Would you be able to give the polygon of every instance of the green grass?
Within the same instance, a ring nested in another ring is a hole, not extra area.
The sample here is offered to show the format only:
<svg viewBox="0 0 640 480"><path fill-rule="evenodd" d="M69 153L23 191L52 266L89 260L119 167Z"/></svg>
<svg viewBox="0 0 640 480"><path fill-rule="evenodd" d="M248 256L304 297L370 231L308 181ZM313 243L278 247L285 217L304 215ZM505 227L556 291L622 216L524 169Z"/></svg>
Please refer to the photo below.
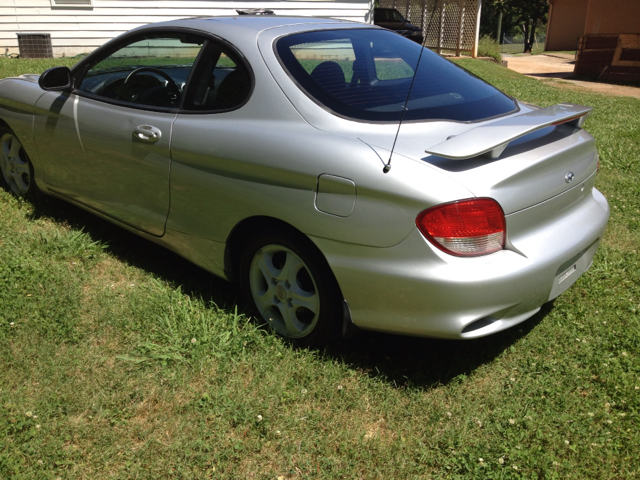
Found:
<svg viewBox="0 0 640 480"><path fill-rule="evenodd" d="M503 54L515 55L519 54L523 54L524 48L524 44L500 44L500 52ZM540 54L544 53L544 43L540 43L533 46L531 54Z"/></svg>
<svg viewBox="0 0 640 480"><path fill-rule="evenodd" d="M39 74L43 72L47 69L56 66L66 66L71 67L81 60L73 57L69 58L45 59L22 59L4 58L0 57L0 78L22 75L23 74Z"/></svg>
<svg viewBox="0 0 640 480"><path fill-rule="evenodd" d="M467 342L440 341L364 333L350 342L318 351L297 350L248 321L234 287L222 282L171 253L54 198L24 202L0 190L0 479L201 479L205 478L308 479L639 479L640 437L640 260L640 154L640 101L556 88L487 62L461 59L460 64L520 99L542 105L568 101L595 107L585 126L596 138L602 161L597 184L611 202L612 217L593 266L572 288L523 325L491 337ZM0 61L3 75L45 70L45 62Z"/></svg>

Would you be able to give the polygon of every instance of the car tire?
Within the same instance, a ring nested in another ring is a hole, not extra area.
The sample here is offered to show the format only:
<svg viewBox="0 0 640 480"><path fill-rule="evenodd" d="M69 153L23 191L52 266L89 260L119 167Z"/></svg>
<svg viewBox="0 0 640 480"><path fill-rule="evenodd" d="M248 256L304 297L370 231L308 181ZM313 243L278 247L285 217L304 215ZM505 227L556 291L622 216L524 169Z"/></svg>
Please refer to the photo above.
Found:
<svg viewBox="0 0 640 480"><path fill-rule="evenodd" d="M23 197L29 196L35 194L37 190L35 182L33 166L28 156L21 143L13 131L6 127L0 127L0 171L2 174L0 178L11 192L18 196Z"/></svg>
<svg viewBox="0 0 640 480"><path fill-rule="evenodd" d="M343 309L340 291L334 276L324 258L308 239L300 235L285 236L277 233L266 233L249 241L244 250L240 264L240 286L244 297L251 306L257 319L263 322L276 332L301 347L319 346L328 342L336 332L336 327L342 320Z"/></svg>

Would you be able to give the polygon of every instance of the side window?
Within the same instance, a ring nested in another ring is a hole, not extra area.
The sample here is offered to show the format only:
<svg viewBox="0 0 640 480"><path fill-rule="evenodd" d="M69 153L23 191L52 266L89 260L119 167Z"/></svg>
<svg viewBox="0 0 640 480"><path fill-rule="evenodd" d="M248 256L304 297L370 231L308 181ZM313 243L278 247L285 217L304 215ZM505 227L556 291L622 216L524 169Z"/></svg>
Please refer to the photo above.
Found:
<svg viewBox="0 0 640 480"><path fill-rule="evenodd" d="M92 66L82 80L77 90L108 99L140 105L165 108L175 108L179 107L184 89L196 59L205 41L196 35L177 33L147 35L141 39L137 39L115 51Z"/></svg>
<svg viewBox="0 0 640 480"><path fill-rule="evenodd" d="M338 80L337 83L350 83L353 76L353 65L356 60L356 56L350 39L349 38L317 42L313 42L292 46L291 52L295 58L308 74L323 86L328 82L327 72L333 73L335 77L332 81ZM340 74L336 66L339 66L343 73Z"/></svg>
<svg viewBox="0 0 640 480"><path fill-rule="evenodd" d="M201 111L226 111L234 109L242 105L250 95L252 86L252 78L245 64L228 48L211 42L201 56L198 65L197 70L194 74L194 81L188 93L183 106L184 110Z"/></svg>
<svg viewBox="0 0 640 480"><path fill-rule="evenodd" d="M395 52L383 46L377 48L374 45L373 52L373 57L376 76L378 80L390 80L409 79L414 76L414 70L410 65Z"/></svg>

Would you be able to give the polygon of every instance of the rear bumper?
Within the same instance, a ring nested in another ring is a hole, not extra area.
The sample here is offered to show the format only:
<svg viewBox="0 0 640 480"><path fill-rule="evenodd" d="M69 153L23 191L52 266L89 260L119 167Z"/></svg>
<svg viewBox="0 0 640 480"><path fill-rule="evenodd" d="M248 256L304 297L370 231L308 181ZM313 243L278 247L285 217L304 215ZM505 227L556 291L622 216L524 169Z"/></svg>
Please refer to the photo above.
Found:
<svg viewBox="0 0 640 480"><path fill-rule="evenodd" d="M433 247L416 229L400 244L389 248L372 248L313 238L326 257L333 270L350 309L353 322L360 328L409 335L457 339L482 337L511 327L534 315L543 304L565 291L589 268L607 223L609 212L607 201L596 189L581 194L579 201L567 202L565 195L578 195L579 191L566 193L541 204L507 216L508 249L483 257L463 258L450 256Z"/></svg>

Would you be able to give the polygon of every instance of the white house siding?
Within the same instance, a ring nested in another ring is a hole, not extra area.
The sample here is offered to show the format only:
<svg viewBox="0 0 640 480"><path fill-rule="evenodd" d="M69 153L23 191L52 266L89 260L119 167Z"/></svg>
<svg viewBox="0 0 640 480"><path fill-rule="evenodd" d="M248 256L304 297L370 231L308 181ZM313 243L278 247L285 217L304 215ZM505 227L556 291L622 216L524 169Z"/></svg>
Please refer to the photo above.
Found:
<svg viewBox="0 0 640 480"><path fill-rule="evenodd" d="M183 0L92 0L90 5L81 5L77 3L60 5L60 0L0 0L0 53L19 54L17 33L49 33L54 57L73 56L90 52L114 37L135 27L149 23L195 16L235 15L237 9L268 8L281 15L330 17L372 23L373 0L309 1L253 1L203 0L199 1ZM90 0L74 0L80 2Z"/></svg>

